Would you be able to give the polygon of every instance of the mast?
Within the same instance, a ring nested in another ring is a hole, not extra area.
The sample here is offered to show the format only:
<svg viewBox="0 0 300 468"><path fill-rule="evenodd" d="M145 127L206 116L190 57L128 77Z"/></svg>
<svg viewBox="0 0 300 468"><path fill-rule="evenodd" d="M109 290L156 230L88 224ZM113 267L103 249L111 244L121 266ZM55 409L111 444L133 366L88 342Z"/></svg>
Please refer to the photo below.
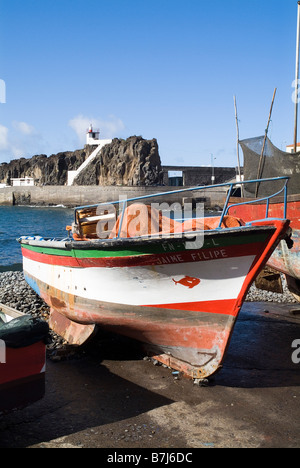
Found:
<svg viewBox="0 0 300 468"><path fill-rule="evenodd" d="M297 134L298 112L298 99L299 77L299 51L300 29L300 1L298 1L298 13L297 28L297 32L296 53L296 68L295 89L295 115L294 136L294 151L296 154L297 148Z"/></svg>
<svg viewBox="0 0 300 468"><path fill-rule="evenodd" d="M270 111L266 131L265 129L265 134L260 158L257 176L257 179L260 179L262 176L265 154L264 156L264 151L268 133L272 112L273 107L277 88L275 88L273 95ZM258 189L260 184L258 181L256 184L255 197L259 196L258 195Z"/></svg>
<svg viewBox="0 0 300 468"><path fill-rule="evenodd" d="M237 111L236 96L234 96L235 117L236 119L237 137L237 155L238 167L238 171L240 182L242 182L241 169L240 163L239 148L239 133L238 116ZM241 185L241 194L242 198L244 195L243 190L244 192L244 187L245 186Z"/></svg>

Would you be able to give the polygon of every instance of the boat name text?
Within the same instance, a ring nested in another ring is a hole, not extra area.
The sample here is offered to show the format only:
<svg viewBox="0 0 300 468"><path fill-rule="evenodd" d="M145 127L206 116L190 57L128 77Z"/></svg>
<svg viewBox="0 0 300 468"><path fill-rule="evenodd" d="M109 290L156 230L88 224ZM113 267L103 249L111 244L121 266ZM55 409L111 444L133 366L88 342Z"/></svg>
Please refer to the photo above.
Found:
<svg viewBox="0 0 300 468"><path fill-rule="evenodd" d="M177 263L190 262L205 261L225 258L229 258L226 249L215 249L213 250L205 250L197 252L192 252L190 253L186 252L183 254L178 254L164 255L158 258L157 257L156 265Z"/></svg>

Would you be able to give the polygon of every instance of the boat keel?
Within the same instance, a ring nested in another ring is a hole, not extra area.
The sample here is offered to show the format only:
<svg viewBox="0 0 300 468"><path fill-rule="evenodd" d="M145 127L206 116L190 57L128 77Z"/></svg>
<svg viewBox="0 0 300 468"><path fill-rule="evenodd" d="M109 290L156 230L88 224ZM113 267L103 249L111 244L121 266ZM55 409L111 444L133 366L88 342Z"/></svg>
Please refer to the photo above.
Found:
<svg viewBox="0 0 300 468"><path fill-rule="evenodd" d="M151 355L152 359L156 360L162 364L166 365L171 368L182 373L186 377L192 379L198 379L202 380L210 377L218 371L222 366L216 362L214 366L212 363L210 365L201 367L192 365L179 359L167 354L161 354L159 355Z"/></svg>
<svg viewBox="0 0 300 468"><path fill-rule="evenodd" d="M79 346L86 342L94 333L97 325L85 325L77 323L71 320L65 316L61 314L55 309L51 308L50 314L49 325L52 330L56 333L64 338L70 345Z"/></svg>

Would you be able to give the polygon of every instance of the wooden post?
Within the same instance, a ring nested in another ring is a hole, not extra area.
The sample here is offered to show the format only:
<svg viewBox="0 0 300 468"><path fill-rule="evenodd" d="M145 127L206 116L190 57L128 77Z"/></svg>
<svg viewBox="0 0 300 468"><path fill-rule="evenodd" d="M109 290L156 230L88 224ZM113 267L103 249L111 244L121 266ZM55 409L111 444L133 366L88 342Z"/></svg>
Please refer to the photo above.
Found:
<svg viewBox="0 0 300 468"><path fill-rule="evenodd" d="M240 181L242 181L241 174L240 160L239 153L239 133L238 116L237 111L236 96L234 96L235 115L236 120L237 134L237 154L238 166L238 170ZM244 197L244 187L245 186L241 185L241 196Z"/></svg>
<svg viewBox="0 0 300 468"><path fill-rule="evenodd" d="M259 164L257 175L257 179L260 179L262 175L263 167L264 153L265 145L270 124L273 106L277 89L278 88L275 88L272 101L269 115L267 127L265 131L265 135L261 154ZM255 197L257 197L258 194L259 182L256 183Z"/></svg>

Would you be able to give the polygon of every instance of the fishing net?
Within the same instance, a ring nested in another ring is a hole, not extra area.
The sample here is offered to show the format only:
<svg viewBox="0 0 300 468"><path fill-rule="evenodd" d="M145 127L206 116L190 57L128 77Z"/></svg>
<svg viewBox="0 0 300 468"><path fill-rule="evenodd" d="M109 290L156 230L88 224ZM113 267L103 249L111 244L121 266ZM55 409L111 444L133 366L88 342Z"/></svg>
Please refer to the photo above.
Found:
<svg viewBox="0 0 300 468"><path fill-rule="evenodd" d="M290 177L288 184L288 195L300 193L300 152L294 153L288 153L280 150L271 143L270 139L266 138L262 160L261 157L265 136L262 136L243 140L239 142L242 148L244 157L244 180L253 180L259 178L269 178L285 176ZM257 196L262 197L271 195L282 189L284 182L282 181L259 183ZM256 184L245 184L245 197L254 197L256 190ZM258 172L261 160L261 170L259 175Z"/></svg>

